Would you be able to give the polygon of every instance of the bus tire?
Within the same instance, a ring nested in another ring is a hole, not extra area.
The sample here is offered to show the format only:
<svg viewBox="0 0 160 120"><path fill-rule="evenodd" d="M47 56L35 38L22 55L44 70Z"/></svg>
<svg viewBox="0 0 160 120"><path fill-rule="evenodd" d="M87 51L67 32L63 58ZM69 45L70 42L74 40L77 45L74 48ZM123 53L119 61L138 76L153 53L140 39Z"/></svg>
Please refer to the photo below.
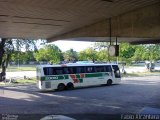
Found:
<svg viewBox="0 0 160 120"><path fill-rule="evenodd" d="M107 86L113 85L112 84L112 80L110 79L108 80L107 81Z"/></svg>
<svg viewBox="0 0 160 120"><path fill-rule="evenodd" d="M73 83L69 82L67 85L67 89L70 90L74 89L74 87Z"/></svg>
<svg viewBox="0 0 160 120"><path fill-rule="evenodd" d="M65 90L65 85L62 83L60 83L57 88L59 91Z"/></svg>

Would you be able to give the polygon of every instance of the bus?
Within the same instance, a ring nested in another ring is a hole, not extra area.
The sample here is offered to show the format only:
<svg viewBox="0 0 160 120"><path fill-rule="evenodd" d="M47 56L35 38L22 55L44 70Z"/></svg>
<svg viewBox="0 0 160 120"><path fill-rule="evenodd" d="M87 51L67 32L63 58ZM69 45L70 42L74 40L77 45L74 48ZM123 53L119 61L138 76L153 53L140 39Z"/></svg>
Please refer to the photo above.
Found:
<svg viewBox="0 0 160 120"><path fill-rule="evenodd" d="M37 75L37 83L39 90L46 91L50 90L54 90L56 89L60 91L67 89L73 89L76 87L91 86L95 85L99 85L103 84L108 85L116 84L120 83L121 79L120 70L117 64L96 64L92 63L82 64L72 63L74 64L51 65L38 65L36 69Z"/></svg>

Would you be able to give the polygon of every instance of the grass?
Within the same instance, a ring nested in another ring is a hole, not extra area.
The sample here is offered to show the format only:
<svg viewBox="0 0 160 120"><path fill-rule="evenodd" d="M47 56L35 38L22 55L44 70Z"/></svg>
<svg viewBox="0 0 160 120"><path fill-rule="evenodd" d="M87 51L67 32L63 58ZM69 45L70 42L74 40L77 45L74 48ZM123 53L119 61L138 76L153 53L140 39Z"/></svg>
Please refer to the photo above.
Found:
<svg viewBox="0 0 160 120"><path fill-rule="evenodd" d="M37 81L35 77L34 78L26 79L18 79L11 83L8 83L0 82L0 86L10 85L21 84L35 84Z"/></svg>
<svg viewBox="0 0 160 120"><path fill-rule="evenodd" d="M22 71L36 71L36 65L25 65L21 66L17 67L19 66L10 66L7 68L7 72L11 72Z"/></svg>
<svg viewBox="0 0 160 120"><path fill-rule="evenodd" d="M6 84L4 82L0 82L0 86L4 86ZM8 83L7 82L7 84L8 84Z"/></svg>
<svg viewBox="0 0 160 120"><path fill-rule="evenodd" d="M15 83L20 84L33 83L35 83L37 82L36 78L31 78L29 79L19 79L15 81L17 82Z"/></svg>

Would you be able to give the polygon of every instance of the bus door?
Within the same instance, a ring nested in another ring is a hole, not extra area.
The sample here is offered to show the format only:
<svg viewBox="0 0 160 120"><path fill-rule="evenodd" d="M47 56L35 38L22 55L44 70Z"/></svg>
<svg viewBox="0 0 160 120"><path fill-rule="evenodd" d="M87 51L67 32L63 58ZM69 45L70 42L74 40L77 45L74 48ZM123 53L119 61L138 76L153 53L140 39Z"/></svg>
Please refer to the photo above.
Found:
<svg viewBox="0 0 160 120"><path fill-rule="evenodd" d="M111 65L107 65L106 67L105 65L106 71L109 75L109 78L107 79L113 79L113 71Z"/></svg>

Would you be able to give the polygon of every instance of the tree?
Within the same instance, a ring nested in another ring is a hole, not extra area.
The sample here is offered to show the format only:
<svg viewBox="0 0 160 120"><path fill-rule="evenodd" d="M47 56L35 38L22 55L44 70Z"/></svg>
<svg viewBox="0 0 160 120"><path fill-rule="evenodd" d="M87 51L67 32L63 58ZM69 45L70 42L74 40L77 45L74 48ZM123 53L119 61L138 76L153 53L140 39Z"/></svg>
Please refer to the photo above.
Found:
<svg viewBox="0 0 160 120"><path fill-rule="evenodd" d="M95 62L97 59L97 52L94 48L90 47L91 48L88 48L84 50L79 53L79 60L89 60Z"/></svg>
<svg viewBox="0 0 160 120"><path fill-rule="evenodd" d="M126 58L130 58L133 57L133 56L135 52L135 50L134 46L131 45L127 43L122 43L120 46L120 57Z"/></svg>
<svg viewBox="0 0 160 120"><path fill-rule="evenodd" d="M108 50L109 44L111 43L107 42L96 42L94 45L94 49L96 49L100 50L104 49Z"/></svg>
<svg viewBox="0 0 160 120"><path fill-rule="evenodd" d="M63 53L64 59L64 60L69 61L77 61L78 59L78 57L77 52L72 49L68 50L67 51Z"/></svg>
<svg viewBox="0 0 160 120"><path fill-rule="evenodd" d="M136 49L135 46L131 45L128 43L121 43L120 46L120 50L119 59L122 61L126 61L127 64L130 64L132 60L132 58L134 55Z"/></svg>
<svg viewBox="0 0 160 120"><path fill-rule="evenodd" d="M16 63L20 62L18 63L28 63L30 61L35 61L34 55L34 51L24 51L26 52L18 51L14 51L11 56L11 61Z"/></svg>
<svg viewBox="0 0 160 120"><path fill-rule="evenodd" d="M48 61L52 64L53 63L59 63L62 58L62 53L60 49L55 45L53 45L49 44L51 45L46 45L42 48L40 48L37 52L36 51L34 55L36 60L39 62L40 61Z"/></svg>
<svg viewBox="0 0 160 120"><path fill-rule="evenodd" d="M142 45L138 45L136 46L135 47L135 51L133 57L132 55L132 60L135 61L140 61L144 60L143 56L144 50L144 46Z"/></svg>
<svg viewBox="0 0 160 120"><path fill-rule="evenodd" d="M152 61L159 60L160 58L159 54L160 52L160 45L156 44L157 45L151 44L153 45L149 44L145 44L147 45L139 45L135 46L135 52L133 57L131 58L135 61L147 60Z"/></svg>
<svg viewBox="0 0 160 120"><path fill-rule="evenodd" d="M103 62L109 61L108 54L108 50L107 49L103 49L97 52L97 60L100 61L105 61Z"/></svg>
<svg viewBox="0 0 160 120"><path fill-rule="evenodd" d="M8 66L8 64L11 59L11 55L12 55L14 50L21 51L22 48L28 50L32 49L36 49L36 43L35 43L36 41L35 40L21 39L7 39L3 38L1 39L0 40L0 66L1 70L0 75L0 81L1 81L5 80L6 70L6 69Z"/></svg>
<svg viewBox="0 0 160 120"><path fill-rule="evenodd" d="M87 55L85 50L81 51L78 53L78 60L81 61L86 61L87 59Z"/></svg>
<svg viewBox="0 0 160 120"><path fill-rule="evenodd" d="M11 39L1 39L0 42L0 66L1 70L0 77L0 81L1 81L5 80L6 70L6 69L8 66L9 61L11 57L11 53L12 53L14 49L13 44Z"/></svg>
<svg viewBox="0 0 160 120"><path fill-rule="evenodd" d="M144 51L143 56L145 60L156 61L154 60L159 60L160 58L159 53L160 55L160 45L156 44L156 45L147 44L149 45L144 45Z"/></svg>

